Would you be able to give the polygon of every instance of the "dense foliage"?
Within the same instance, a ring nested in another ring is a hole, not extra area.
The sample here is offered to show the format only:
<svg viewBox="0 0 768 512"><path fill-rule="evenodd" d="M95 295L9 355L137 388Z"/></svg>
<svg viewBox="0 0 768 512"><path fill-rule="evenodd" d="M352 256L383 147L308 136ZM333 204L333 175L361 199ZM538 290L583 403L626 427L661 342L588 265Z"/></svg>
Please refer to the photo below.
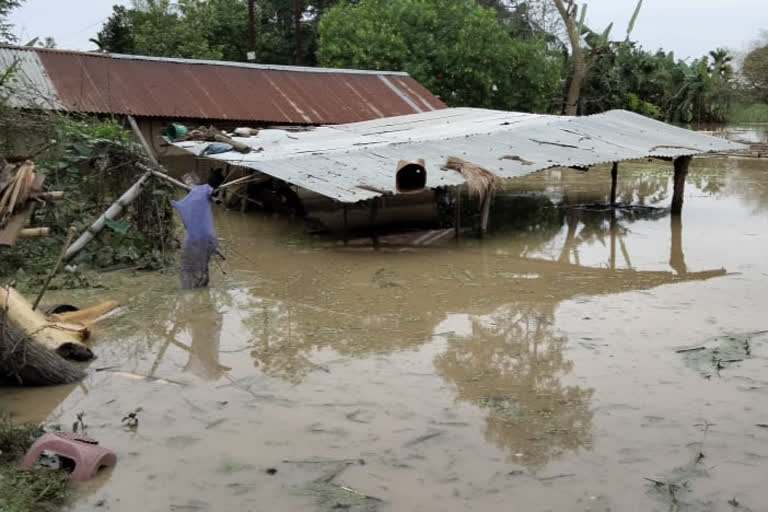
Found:
<svg viewBox="0 0 768 512"><path fill-rule="evenodd" d="M101 51L144 55L245 61L249 43L248 0L135 0L131 8L114 5L112 14L92 41ZM263 63L286 64L315 64L315 52L317 44L316 25L321 13L336 0L319 0L296 2L292 0L261 0L255 3L255 36L256 60ZM298 16L299 33L295 31Z"/></svg>
<svg viewBox="0 0 768 512"><path fill-rule="evenodd" d="M560 85L560 59L549 52L544 41L536 38L513 38L498 20L493 10L480 7L472 0L362 0L356 3L342 2L327 12L320 21L319 62L325 66L406 71L451 105L467 105L505 109L547 110Z"/></svg>
<svg viewBox="0 0 768 512"><path fill-rule="evenodd" d="M16 42L16 38L12 32L12 26L8 20L8 16L12 10L20 6L23 0L0 0L0 43L12 43Z"/></svg>
<svg viewBox="0 0 768 512"><path fill-rule="evenodd" d="M46 175L46 188L65 191L64 199L36 211L33 225L50 227L53 235L38 239L23 239L11 248L3 250L0 277L14 278L21 289L38 287L45 273L53 264L64 241L69 226L74 226L81 232L111 205L143 173L133 164L144 159L143 151L133 140L132 134L113 120L82 119L55 113L22 113L0 105L0 126L3 136L0 140L0 155L33 154L38 171ZM89 268L132 267L150 269L162 268L173 261L178 244L170 199L175 191L164 182L155 179L118 220L109 222L96 243L89 244L72 262L79 268L81 263L87 263ZM51 287L78 287L91 284L85 275L78 271L65 271L57 277Z"/></svg>

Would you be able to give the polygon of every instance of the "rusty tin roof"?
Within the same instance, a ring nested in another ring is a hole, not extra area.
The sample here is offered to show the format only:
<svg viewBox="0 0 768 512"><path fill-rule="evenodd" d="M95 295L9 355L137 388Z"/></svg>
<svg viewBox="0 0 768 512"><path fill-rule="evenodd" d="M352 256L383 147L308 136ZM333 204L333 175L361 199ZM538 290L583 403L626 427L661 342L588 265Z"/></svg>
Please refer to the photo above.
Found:
<svg viewBox="0 0 768 512"><path fill-rule="evenodd" d="M430 111L445 108L445 104L406 73L265 65L245 63L91 53L5 46L0 48L2 62L20 60L46 97L46 103L72 112L124 114L155 117L250 121L296 124L339 124Z"/></svg>

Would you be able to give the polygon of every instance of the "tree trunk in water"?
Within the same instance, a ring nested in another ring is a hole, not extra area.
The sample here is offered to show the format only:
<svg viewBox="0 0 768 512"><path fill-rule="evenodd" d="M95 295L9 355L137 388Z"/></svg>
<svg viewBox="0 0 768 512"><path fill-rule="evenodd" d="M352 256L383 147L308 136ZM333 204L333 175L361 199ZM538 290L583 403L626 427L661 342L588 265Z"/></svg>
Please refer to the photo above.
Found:
<svg viewBox="0 0 768 512"><path fill-rule="evenodd" d="M0 380L24 386L38 386L68 384L80 380L85 376L84 372L49 349L38 343L9 321L4 311L0 310Z"/></svg>
<svg viewBox="0 0 768 512"><path fill-rule="evenodd" d="M570 1L567 7L562 0L554 0L556 6L566 26L572 52L573 70L564 112L567 116L575 116L578 112L578 106L581 90L586 74L586 64L580 42L580 36L576 21L577 11L577 7Z"/></svg>

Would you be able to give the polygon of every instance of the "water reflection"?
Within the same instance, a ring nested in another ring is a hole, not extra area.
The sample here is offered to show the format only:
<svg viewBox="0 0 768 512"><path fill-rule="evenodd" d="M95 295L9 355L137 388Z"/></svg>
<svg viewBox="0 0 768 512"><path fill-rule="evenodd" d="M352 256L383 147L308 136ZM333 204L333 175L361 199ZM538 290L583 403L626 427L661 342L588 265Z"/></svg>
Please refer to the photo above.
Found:
<svg viewBox="0 0 768 512"><path fill-rule="evenodd" d="M588 406L594 390L561 384L561 378L571 370L573 363L564 357L563 352L568 337L554 330L554 309L552 304L530 303L518 303L504 306L489 315L471 317L471 332L451 340L445 352L435 359L435 366L439 375L456 386L458 399L471 402L487 411L485 437L506 452L509 460L535 469L543 467L550 459L564 451L589 446L592 414Z"/></svg>

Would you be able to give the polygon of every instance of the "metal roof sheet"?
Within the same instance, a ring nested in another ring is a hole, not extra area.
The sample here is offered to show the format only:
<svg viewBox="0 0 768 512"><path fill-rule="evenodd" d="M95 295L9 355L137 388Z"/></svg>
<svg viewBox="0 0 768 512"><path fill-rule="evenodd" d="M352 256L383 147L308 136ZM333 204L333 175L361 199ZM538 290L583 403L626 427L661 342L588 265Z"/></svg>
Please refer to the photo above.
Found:
<svg viewBox="0 0 768 512"><path fill-rule="evenodd" d="M460 157L505 178L514 178L553 167L587 167L603 163L653 157L671 157L741 149L746 146L723 139L673 126L626 111L617 110L586 117L566 117L464 108L456 108L336 126L325 126L303 132L288 132L280 130L263 130L256 137L236 138L258 150L247 154L229 152L206 157L248 167L345 203L352 203L381 195L370 187L395 195L395 173L398 160L425 159L427 172L427 187L460 185L465 181L459 172L441 169L448 157ZM208 144L201 142L181 142L174 145L199 155Z"/></svg>
<svg viewBox="0 0 768 512"><path fill-rule="evenodd" d="M446 108L444 104L406 73L395 72L263 65L244 63L90 53L23 47L0 47L0 55L6 60L20 59L35 83L49 97L56 99L56 108L75 112L125 114L157 117L249 121L296 124L339 124Z"/></svg>
<svg viewBox="0 0 768 512"><path fill-rule="evenodd" d="M17 108L34 108L61 109L62 105L57 96L56 90L46 72L36 52L32 51L19 51L15 49L0 47L0 70L4 72L9 69L14 68L13 74L7 84L2 87L1 95L7 96L10 106Z"/></svg>

